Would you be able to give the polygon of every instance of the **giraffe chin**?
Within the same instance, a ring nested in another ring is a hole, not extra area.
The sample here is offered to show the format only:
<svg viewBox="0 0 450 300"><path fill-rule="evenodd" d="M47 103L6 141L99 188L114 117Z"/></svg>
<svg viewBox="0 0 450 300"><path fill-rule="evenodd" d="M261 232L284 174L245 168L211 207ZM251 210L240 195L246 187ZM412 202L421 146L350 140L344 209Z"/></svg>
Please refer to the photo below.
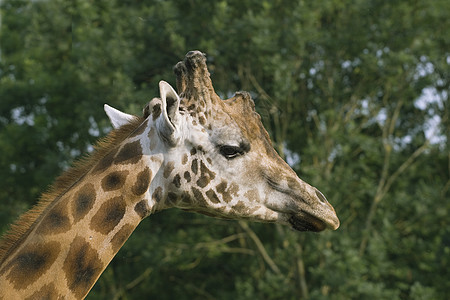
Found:
<svg viewBox="0 0 450 300"><path fill-rule="evenodd" d="M291 215L288 220L288 222L292 227L294 230L301 231L306 231L319 232L324 230L327 228L327 224L321 220L309 214L303 212L299 215Z"/></svg>

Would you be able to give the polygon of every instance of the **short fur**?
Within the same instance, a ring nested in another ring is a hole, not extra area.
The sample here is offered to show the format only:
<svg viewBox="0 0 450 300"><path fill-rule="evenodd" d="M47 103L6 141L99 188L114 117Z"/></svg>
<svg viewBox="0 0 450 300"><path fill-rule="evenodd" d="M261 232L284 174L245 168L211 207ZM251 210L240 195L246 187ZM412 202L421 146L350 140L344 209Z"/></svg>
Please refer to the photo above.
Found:
<svg viewBox="0 0 450 300"><path fill-rule="evenodd" d="M58 197L70 188L91 169L93 165L108 153L113 146L121 143L141 125L144 120L143 118L136 118L132 122L112 131L105 137L99 140L94 147L94 151L74 163L73 166L56 179L47 192L42 194L37 204L22 215L11 225L9 230L4 234L0 240L0 264L22 239L26 237L33 225L44 210Z"/></svg>

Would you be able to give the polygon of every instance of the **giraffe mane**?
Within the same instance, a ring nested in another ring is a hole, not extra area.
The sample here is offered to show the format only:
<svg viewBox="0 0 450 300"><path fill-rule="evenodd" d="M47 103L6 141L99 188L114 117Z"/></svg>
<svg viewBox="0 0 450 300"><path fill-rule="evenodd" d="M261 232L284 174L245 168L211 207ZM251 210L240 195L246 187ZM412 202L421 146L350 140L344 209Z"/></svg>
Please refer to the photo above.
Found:
<svg viewBox="0 0 450 300"><path fill-rule="evenodd" d="M129 123L111 131L107 136L98 140L94 146L94 151L86 155L75 161L71 167L60 175L48 189L47 191L42 194L38 202L31 208L20 216L15 222L11 224L9 228L0 239L0 265L8 253L13 250L20 241L27 236L44 211L59 197L69 189L92 168L93 164L98 161L110 151L112 147L121 143L141 125L144 119L140 117L137 117Z"/></svg>

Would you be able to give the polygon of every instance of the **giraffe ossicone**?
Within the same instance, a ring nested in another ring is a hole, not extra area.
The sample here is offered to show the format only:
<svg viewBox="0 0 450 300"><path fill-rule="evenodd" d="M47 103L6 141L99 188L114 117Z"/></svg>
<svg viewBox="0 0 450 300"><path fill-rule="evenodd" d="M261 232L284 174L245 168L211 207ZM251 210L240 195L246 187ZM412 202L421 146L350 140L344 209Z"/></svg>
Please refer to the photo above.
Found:
<svg viewBox="0 0 450 300"><path fill-rule="evenodd" d="M27 299L66 297L70 299L84 298L113 257L142 220L154 212L173 207L221 218L280 223L301 231L321 231L327 228L338 229L339 221L333 208L318 190L300 179L284 160L276 153L249 94L242 91L224 101L215 93L207 67L205 54L192 50L174 67L178 93L166 81L159 82L160 96L153 99L145 106L141 117L130 115L106 105L105 110L114 128L105 140L99 143L90 157L79 163L60 177L49 192L44 194L38 205L20 218L0 243L0 297Z"/></svg>

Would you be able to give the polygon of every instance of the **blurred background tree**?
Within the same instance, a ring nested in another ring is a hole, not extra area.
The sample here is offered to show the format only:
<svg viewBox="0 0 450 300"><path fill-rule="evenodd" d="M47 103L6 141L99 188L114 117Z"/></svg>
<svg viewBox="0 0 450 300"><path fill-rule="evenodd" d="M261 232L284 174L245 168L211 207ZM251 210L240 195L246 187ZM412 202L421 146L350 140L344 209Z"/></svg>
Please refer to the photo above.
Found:
<svg viewBox="0 0 450 300"><path fill-rule="evenodd" d="M138 115L146 102L157 95L157 82L163 79L175 85L172 66L190 50L198 49L206 53L216 91L225 99L239 89L250 91L277 149L304 180L318 187L335 207L342 224L338 231L317 234L293 232L281 226L218 220L177 210L169 210L151 216L141 224L99 280L87 299L446 299L450 291L450 228L448 220L450 205L449 97L450 65L450 2L445 0L386 1L380 0L273 1L237 0L210 1L188 0L147 1L129 0L43 0L37 1L1 0L0 32L0 225L2 230L36 201L41 193L71 162L92 149L90 145L111 129L101 107L105 103Z"/></svg>

